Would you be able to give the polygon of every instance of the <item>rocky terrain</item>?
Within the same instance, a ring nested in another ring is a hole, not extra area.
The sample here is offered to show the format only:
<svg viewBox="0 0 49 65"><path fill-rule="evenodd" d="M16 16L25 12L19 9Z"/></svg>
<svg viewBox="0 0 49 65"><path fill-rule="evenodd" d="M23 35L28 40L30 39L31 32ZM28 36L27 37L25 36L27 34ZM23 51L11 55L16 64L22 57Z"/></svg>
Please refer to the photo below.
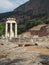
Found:
<svg viewBox="0 0 49 65"><path fill-rule="evenodd" d="M30 46L22 47L18 47L16 43L8 42L8 40L0 40L0 65L49 65L49 49L36 46Z"/></svg>
<svg viewBox="0 0 49 65"><path fill-rule="evenodd" d="M49 0L29 0L29 1L19 7L14 10L14 12L18 12L17 13L19 12L19 14L26 13L29 15L30 14L35 15L47 13L49 12Z"/></svg>

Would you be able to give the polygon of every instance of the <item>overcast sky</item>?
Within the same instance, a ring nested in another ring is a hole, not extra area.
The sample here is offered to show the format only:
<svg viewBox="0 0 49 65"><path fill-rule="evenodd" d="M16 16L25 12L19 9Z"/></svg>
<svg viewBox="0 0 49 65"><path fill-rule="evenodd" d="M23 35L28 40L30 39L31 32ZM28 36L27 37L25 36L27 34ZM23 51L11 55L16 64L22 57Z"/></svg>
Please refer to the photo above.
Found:
<svg viewBox="0 0 49 65"><path fill-rule="evenodd" d="M0 0L0 13L11 11L22 4L30 0Z"/></svg>

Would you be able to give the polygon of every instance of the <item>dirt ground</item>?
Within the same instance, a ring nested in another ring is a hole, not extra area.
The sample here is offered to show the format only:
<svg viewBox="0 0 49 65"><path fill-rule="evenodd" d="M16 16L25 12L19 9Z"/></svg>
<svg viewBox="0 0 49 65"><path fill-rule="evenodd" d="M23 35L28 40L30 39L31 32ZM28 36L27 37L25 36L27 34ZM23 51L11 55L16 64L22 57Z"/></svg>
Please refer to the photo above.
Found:
<svg viewBox="0 0 49 65"><path fill-rule="evenodd" d="M25 46L27 47L23 47L27 49L27 51L35 51L41 53L41 54L45 54L49 55L49 49L43 48L39 48L36 46Z"/></svg>
<svg viewBox="0 0 49 65"><path fill-rule="evenodd" d="M30 46L18 47L14 46L16 45L11 44L9 45L0 45L0 65L45 65L49 65L49 49L45 48L40 48L37 46ZM47 64L45 64L45 63L46 63Z"/></svg>

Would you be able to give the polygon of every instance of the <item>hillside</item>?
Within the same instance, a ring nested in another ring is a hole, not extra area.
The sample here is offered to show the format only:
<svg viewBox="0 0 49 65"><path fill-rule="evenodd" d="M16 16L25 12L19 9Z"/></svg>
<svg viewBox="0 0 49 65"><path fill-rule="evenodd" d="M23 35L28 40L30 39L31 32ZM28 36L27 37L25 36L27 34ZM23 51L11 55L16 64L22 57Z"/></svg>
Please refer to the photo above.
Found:
<svg viewBox="0 0 49 65"><path fill-rule="evenodd" d="M13 11L0 14L0 19L3 18L10 17L14 17L18 19L20 20L18 21L23 21L23 19L32 19L34 15L36 17L37 16L46 14L46 16L49 12L49 0L31 0L27 2L15 9ZM4 15L4 16L3 17L3 15Z"/></svg>
<svg viewBox="0 0 49 65"><path fill-rule="evenodd" d="M25 31L34 26L44 23L48 24L49 22L49 0L30 0L27 2L15 9L13 11L0 14L0 22L6 21L4 20L8 17L15 17L17 21L18 25L18 32L19 34Z"/></svg>
<svg viewBox="0 0 49 65"><path fill-rule="evenodd" d="M20 12L18 13L22 12L20 13L26 13L27 11L28 14L37 15L47 13L49 13L49 0L31 0L27 2L14 10L14 12Z"/></svg>

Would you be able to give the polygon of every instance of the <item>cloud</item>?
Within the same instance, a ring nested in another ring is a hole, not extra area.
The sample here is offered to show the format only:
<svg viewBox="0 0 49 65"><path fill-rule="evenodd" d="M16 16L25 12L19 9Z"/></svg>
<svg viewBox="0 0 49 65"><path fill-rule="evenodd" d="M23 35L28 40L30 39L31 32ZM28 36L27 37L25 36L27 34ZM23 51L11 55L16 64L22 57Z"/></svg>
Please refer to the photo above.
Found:
<svg viewBox="0 0 49 65"><path fill-rule="evenodd" d="M1 11L6 12L6 10L9 10L9 12L11 8L12 9L14 7L12 3L8 0L0 0L0 11L3 12Z"/></svg>
<svg viewBox="0 0 49 65"><path fill-rule="evenodd" d="M0 12L4 12L13 10L14 9L22 4L28 0L0 0Z"/></svg>
<svg viewBox="0 0 49 65"><path fill-rule="evenodd" d="M0 8L4 8L7 9L13 7L13 4L8 0L0 0Z"/></svg>

